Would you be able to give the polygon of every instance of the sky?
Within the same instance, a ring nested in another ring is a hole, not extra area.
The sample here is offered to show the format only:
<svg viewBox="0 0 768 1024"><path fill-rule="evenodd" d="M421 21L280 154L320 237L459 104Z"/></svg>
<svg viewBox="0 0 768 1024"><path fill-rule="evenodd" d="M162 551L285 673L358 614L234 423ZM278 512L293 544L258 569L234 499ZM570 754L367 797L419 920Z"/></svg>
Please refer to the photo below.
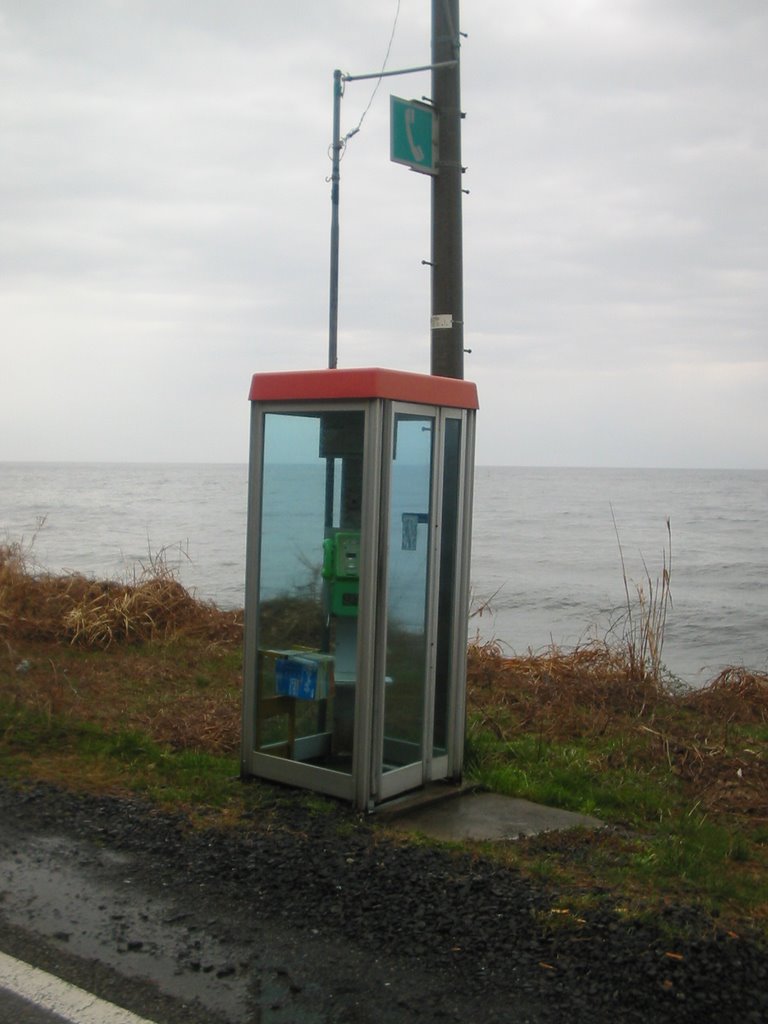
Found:
<svg viewBox="0 0 768 1024"><path fill-rule="evenodd" d="M248 385L253 372L327 366L333 69L356 75L380 71L394 25L388 71L430 63L430 0L280 0L0 0L0 342L2 349L0 461L245 462L248 442ZM465 375L479 386L477 461L487 465L768 468L768 4L758 0L464 0L461 13L462 122L464 266ZM341 163L338 364L430 372L430 178L389 161L389 95L428 97L430 75L384 78ZM342 102L342 133L359 124L376 81L349 81Z"/></svg>

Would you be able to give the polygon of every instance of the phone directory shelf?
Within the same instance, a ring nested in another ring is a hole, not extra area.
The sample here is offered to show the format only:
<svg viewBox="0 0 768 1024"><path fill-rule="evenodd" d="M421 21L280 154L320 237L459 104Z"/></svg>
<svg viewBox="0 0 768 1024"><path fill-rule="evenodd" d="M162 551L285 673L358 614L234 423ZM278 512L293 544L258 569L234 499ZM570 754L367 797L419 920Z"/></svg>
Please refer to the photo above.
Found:
<svg viewBox="0 0 768 1024"><path fill-rule="evenodd" d="M364 810L435 780L461 778L465 717L466 653L476 387L465 381L379 369L339 369L257 374L252 377L241 769L243 776L257 776L339 797Z"/></svg>

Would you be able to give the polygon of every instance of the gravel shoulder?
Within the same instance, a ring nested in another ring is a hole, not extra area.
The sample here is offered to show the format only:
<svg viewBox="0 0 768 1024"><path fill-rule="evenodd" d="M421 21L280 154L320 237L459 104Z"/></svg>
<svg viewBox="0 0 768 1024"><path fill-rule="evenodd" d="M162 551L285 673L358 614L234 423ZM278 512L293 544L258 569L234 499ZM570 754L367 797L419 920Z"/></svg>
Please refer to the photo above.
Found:
<svg viewBox="0 0 768 1024"><path fill-rule="evenodd" d="M272 811L230 829L193 830L184 816L160 813L137 801L75 794L41 784L21 789L0 781L0 945L16 956L33 944L44 967L88 974L98 993L162 1021L279 1024L399 1024L471 1021L537 1024L565 1018L574 1024L653 1021L668 1017L678 1022L760 1024L768 1019L768 950L756 939L722 932L711 918L684 907L667 907L661 921L632 922L604 909L563 925L550 912L555 895L469 851L394 840L371 823L332 803L323 813L289 797L277 800ZM50 910L57 903L58 928ZM157 982L147 994L146 977Z"/></svg>

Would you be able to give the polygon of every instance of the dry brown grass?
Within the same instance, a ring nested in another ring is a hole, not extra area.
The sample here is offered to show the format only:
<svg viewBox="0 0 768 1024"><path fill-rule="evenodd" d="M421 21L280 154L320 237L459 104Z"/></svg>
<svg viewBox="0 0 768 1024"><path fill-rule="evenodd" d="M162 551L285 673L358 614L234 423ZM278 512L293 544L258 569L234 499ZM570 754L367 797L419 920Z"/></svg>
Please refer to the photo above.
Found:
<svg viewBox="0 0 768 1024"><path fill-rule="evenodd" d="M751 671L743 667L732 666L724 669L705 689L690 692L685 698L685 705L720 722L742 724L768 724L768 675Z"/></svg>
<svg viewBox="0 0 768 1024"><path fill-rule="evenodd" d="M626 602L623 618L623 632L620 643L626 662L630 678L644 680L650 677L658 682L662 677L663 667L662 654L668 610L671 606L672 537L670 520L666 519L667 545L662 554L662 570L655 582L643 558L644 581L630 585L616 518L611 506L611 512L619 551Z"/></svg>
<svg viewBox="0 0 768 1024"><path fill-rule="evenodd" d="M213 605L199 601L182 586L161 558L154 558L134 582L97 581L80 574L57 575L29 570L20 545L0 545L0 637L49 642L68 642L74 645L105 649L116 643L150 641L183 635L220 639L239 639L242 629L242 615L221 611Z"/></svg>
<svg viewBox="0 0 768 1024"><path fill-rule="evenodd" d="M0 696L11 706L28 709L50 720L57 719L91 723L108 732L125 729L140 731L175 749L187 749L216 754L231 754L238 749L240 737L241 671L241 645L239 640L212 642L203 638L185 636L179 639L139 644L113 643L106 651L71 644L13 639L0 642Z"/></svg>
<svg viewBox="0 0 768 1024"><path fill-rule="evenodd" d="M0 544L0 689L7 700L50 716L65 715L109 728L136 728L173 747L229 755L238 749L240 728L242 612L224 612L191 596L158 560L133 583L99 582L77 574L58 576L30 571L19 548ZM631 754L665 766L695 787L705 807L738 809L768 818L768 738L748 744L743 730L768 726L768 675L730 667L703 689L673 694L652 672L638 673L624 646L595 642L567 652L554 647L542 653L505 658L498 643L471 644L468 651L467 707L479 724L505 742L529 733L551 742L617 736L632 739ZM317 627L314 603L301 602L287 609L276 603L274 616L304 629Z"/></svg>
<svg viewBox="0 0 768 1024"><path fill-rule="evenodd" d="M79 574L56 575L30 570L23 552L18 545L0 545L0 692L6 700L49 717L63 716L113 729L137 729L172 747L230 754L238 748L240 724L242 612L225 611L194 598L157 557L133 583L93 580Z"/></svg>
<svg viewBox="0 0 768 1024"><path fill-rule="evenodd" d="M543 653L504 657L498 643L473 644L469 647L467 698L469 708L483 716L491 729L501 736L504 730L545 732L552 738L570 737L604 732L619 720L649 716L670 696L654 677L636 678L623 652L603 643L595 642L566 652L554 646Z"/></svg>
<svg viewBox="0 0 768 1024"><path fill-rule="evenodd" d="M759 727L768 725L768 675L733 667L725 670L702 690L673 692L651 676L638 680L622 649L617 650L598 642L566 653L554 647L543 653L505 658L497 644L472 644L468 653L467 706L481 726L506 743L530 733L553 742L618 736L633 741L631 758L668 770L686 782L703 810L725 811L768 821L768 733Z"/></svg>
<svg viewBox="0 0 768 1024"><path fill-rule="evenodd" d="M230 691L230 699L222 699L222 695L192 695L182 707L166 705L155 713L147 713L137 721L137 726L150 735L159 743L165 743L174 749L194 750L216 755L227 755L237 753L240 745L241 714L239 692L237 688Z"/></svg>

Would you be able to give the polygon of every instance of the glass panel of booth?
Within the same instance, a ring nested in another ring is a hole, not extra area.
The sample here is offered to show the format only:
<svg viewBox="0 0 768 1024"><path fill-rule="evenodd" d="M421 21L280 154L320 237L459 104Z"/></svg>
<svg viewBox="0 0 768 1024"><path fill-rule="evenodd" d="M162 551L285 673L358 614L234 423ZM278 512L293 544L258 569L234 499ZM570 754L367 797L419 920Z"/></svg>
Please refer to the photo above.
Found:
<svg viewBox="0 0 768 1024"><path fill-rule="evenodd" d="M352 770L357 651L357 625L365 415L363 409L326 411L281 411L264 413L258 600L258 652L256 668L255 750L348 773Z"/></svg>
<svg viewBox="0 0 768 1024"><path fill-rule="evenodd" d="M397 412L394 419L389 501L387 591L386 680L384 698L382 772L390 772L422 761L427 660L427 605L430 564L430 524L435 416L428 414Z"/></svg>

